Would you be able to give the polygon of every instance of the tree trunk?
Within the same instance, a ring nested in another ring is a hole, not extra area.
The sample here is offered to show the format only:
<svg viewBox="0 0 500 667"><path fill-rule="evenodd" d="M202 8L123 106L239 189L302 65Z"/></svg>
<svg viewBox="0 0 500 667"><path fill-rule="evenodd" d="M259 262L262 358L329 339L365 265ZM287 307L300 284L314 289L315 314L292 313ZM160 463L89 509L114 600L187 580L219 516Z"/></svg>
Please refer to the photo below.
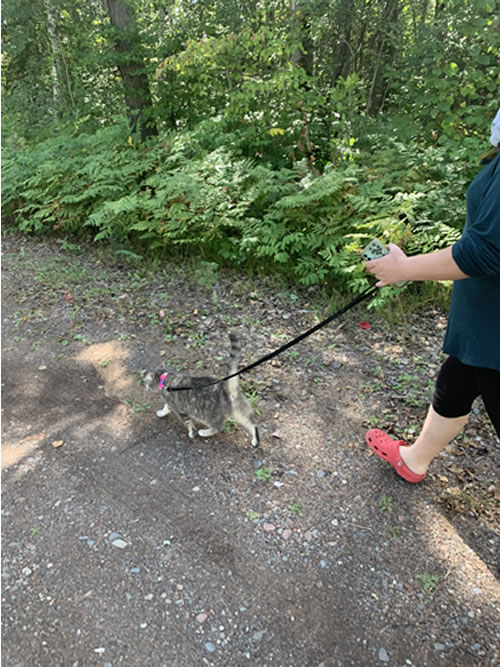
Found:
<svg viewBox="0 0 500 667"><path fill-rule="evenodd" d="M375 115L381 110L386 93L385 68L394 58L395 52L395 48L391 38L391 32L397 23L398 17L399 0L387 0L382 17L382 24L380 28L374 70L366 108L368 115Z"/></svg>
<svg viewBox="0 0 500 667"><path fill-rule="evenodd" d="M333 59L332 86L334 86L340 76L344 78L351 72L353 65L353 50L351 44L351 36L352 26L355 14L355 9L353 0L342 0L337 11L336 22L339 31Z"/></svg>
<svg viewBox="0 0 500 667"><path fill-rule="evenodd" d="M117 30L117 36L115 46L118 56L117 65L123 82L125 101L129 115L129 122L132 134L139 130L142 142L150 136L157 136L157 129L149 115L152 108L152 102L148 79L144 71L134 12L126 0L105 0L106 6L112 26Z"/></svg>
<svg viewBox="0 0 500 667"><path fill-rule="evenodd" d="M314 54L314 45L311 33L311 23L307 9L303 8L302 4L297 3L296 0L291 0L290 4L290 8L292 24L300 20L300 30L301 48L298 47L291 59L292 64L297 66L303 68L307 75L312 76L313 72ZM297 11L300 14L297 16Z"/></svg>
<svg viewBox="0 0 500 667"><path fill-rule="evenodd" d="M46 0L45 5L47 16L47 26L52 58L51 64L52 84L52 94L55 112L57 116L59 108L59 80L57 68L57 52L56 21L50 2Z"/></svg>

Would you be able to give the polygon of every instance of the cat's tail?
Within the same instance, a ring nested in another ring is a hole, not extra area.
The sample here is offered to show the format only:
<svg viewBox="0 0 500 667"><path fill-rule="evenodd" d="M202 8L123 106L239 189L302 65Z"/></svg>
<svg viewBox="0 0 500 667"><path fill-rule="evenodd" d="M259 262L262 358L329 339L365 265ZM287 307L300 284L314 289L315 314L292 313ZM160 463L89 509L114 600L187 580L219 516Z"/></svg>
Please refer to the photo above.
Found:
<svg viewBox="0 0 500 667"><path fill-rule="evenodd" d="M231 331L229 334L229 338L231 343L231 347L228 374L230 375L235 373L238 371L238 367L241 356L241 347L239 339L235 332ZM237 392L239 385L239 376L227 380L227 386L229 393Z"/></svg>

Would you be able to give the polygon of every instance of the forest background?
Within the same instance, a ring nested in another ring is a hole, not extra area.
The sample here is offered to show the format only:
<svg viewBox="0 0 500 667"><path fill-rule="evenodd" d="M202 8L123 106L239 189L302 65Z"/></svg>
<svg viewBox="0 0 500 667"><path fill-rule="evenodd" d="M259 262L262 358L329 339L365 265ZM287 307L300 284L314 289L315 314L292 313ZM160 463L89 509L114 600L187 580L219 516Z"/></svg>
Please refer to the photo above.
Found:
<svg viewBox="0 0 500 667"><path fill-rule="evenodd" d="M488 149L489 125L498 107L498 54L500 5L496 0L265 0L199 2L195 0L15 0L2 6L2 174L3 215L7 225L31 234L51 234L70 245L77 238L91 239L134 261L144 257L193 257L211 270L228 265L247 270L263 268L296 283L334 285L341 290L360 290L366 281L358 251L373 237L402 244L410 254L448 246L458 237L465 221L465 189L478 169L478 156Z"/></svg>

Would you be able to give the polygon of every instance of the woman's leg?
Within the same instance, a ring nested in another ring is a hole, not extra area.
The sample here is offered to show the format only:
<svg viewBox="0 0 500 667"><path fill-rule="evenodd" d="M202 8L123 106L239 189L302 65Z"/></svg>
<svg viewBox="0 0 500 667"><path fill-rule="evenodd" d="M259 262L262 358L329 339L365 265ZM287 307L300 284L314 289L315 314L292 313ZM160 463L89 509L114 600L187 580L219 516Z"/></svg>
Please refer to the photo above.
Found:
<svg viewBox="0 0 500 667"><path fill-rule="evenodd" d="M438 414L431 405L421 431L417 439L413 445L400 448L400 455L404 462L410 470L417 474L425 474L430 463L434 457L438 454L457 436L467 423L468 418L468 414L453 418L447 418Z"/></svg>
<svg viewBox="0 0 500 667"><path fill-rule="evenodd" d="M424 474L433 458L443 450L460 432L466 425L472 404L480 392L476 380L476 369L465 365L453 357L449 357L443 364L438 375L433 400L421 431L413 445L400 448L400 456L409 469L417 474Z"/></svg>
<svg viewBox="0 0 500 667"><path fill-rule="evenodd" d="M500 440L500 371L483 368L478 368L476 371L477 384L487 412L490 419L496 431L498 437Z"/></svg>

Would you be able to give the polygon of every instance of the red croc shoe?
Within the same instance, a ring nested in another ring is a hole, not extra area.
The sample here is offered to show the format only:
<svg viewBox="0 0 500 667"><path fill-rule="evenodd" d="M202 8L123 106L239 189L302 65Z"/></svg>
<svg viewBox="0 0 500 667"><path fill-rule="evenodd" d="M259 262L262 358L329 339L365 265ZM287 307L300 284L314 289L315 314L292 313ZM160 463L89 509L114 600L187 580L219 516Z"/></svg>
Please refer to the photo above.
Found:
<svg viewBox="0 0 500 667"><path fill-rule="evenodd" d="M366 434L366 441L371 450L381 458L390 463L401 477L407 481L413 483L417 483L421 481L425 478L426 474L417 474L411 471L402 460L399 451L401 446L408 447L407 443L401 440L394 440L386 433L379 429L371 429Z"/></svg>

